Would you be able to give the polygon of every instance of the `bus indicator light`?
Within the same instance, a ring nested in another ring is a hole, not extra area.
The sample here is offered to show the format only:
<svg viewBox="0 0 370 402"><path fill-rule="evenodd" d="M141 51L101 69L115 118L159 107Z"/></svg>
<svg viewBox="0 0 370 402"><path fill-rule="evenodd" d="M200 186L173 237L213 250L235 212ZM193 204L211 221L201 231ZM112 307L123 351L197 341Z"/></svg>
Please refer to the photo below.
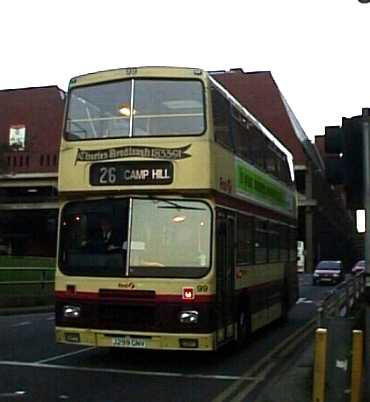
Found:
<svg viewBox="0 0 370 402"><path fill-rule="evenodd" d="M183 291L182 296L183 300L194 300L195 297L194 288L190 287L185 287L187 288L183 288Z"/></svg>

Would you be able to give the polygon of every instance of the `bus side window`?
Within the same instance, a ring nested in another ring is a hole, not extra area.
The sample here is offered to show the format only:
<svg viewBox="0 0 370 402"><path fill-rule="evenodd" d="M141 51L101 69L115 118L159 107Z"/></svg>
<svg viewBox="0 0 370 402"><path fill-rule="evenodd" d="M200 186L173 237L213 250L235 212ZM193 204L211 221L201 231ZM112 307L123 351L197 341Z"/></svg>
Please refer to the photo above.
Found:
<svg viewBox="0 0 370 402"><path fill-rule="evenodd" d="M268 257L268 241L267 222L257 219L256 218L255 227L255 260L256 264L267 263Z"/></svg>
<svg viewBox="0 0 370 402"><path fill-rule="evenodd" d="M254 250L253 243L254 245L253 236L253 219L252 217L239 214L237 224L237 264L253 264L254 256Z"/></svg>
<svg viewBox="0 0 370 402"><path fill-rule="evenodd" d="M232 110L232 130L234 139L235 147L235 151L237 155L246 160L248 159L248 152L249 148L248 139L248 134L247 129L246 120L240 113L240 112L233 107Z"/></svg>
<svg viewBox="0 0 370 402"><path fill-rule="evenodd" d="M216 89L212 89L212 98L213 120L215 141L219 143L229 149L233 149L230 129L230 107L229 103L226 98L221 95Z"/></svg>

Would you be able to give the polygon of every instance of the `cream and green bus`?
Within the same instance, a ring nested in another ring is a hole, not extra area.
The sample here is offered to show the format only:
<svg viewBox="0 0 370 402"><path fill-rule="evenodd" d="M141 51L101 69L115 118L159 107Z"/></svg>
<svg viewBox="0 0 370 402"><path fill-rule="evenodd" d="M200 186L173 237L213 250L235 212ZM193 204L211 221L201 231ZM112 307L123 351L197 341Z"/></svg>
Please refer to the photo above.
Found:
<svg viewBox="0 0 370 402"><path fill-rule="evenodd" d="M286 319L289 308L295 303L298 291L296 267L296 204L291 153L217 81L217 77L199 69L166 67L143 67L104 71L76 77L70 81L59 165L60 214L56 279L56 338L58 342L105 347L213 351L230 342L246 343L249 334L273 321Z"/></svg>

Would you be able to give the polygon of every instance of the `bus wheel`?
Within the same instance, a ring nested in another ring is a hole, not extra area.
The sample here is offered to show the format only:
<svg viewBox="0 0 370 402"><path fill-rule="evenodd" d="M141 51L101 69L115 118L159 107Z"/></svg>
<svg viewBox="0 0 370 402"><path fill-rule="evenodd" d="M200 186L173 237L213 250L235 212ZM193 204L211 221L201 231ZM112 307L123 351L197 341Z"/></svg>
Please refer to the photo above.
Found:
<svg viewBox="0 0 370 402"><path fill-rule="evenodd" d="M237 334L237 345L240 347L244 345L245 344L249 334L250 333L249 328L249 323L248 316L244 311L240 311L238 319Z"/></svg>

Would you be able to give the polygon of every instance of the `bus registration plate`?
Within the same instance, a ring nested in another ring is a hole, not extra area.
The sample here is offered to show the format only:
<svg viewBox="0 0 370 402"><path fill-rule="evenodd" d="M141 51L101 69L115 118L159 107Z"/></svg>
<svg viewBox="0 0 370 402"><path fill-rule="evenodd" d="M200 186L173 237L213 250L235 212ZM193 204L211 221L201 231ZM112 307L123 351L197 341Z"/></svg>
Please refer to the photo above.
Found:
<svg viewBox="0 0 370 402"><path fill-rule="evenodd" d="M146 348L146 339L140 338L132 338L128 336L123 336L119 337L112 337L112 346L118 347L137 348Z"/></svg>

